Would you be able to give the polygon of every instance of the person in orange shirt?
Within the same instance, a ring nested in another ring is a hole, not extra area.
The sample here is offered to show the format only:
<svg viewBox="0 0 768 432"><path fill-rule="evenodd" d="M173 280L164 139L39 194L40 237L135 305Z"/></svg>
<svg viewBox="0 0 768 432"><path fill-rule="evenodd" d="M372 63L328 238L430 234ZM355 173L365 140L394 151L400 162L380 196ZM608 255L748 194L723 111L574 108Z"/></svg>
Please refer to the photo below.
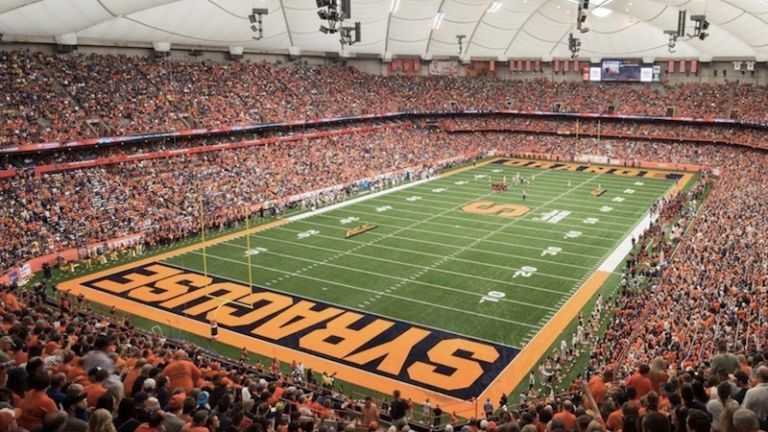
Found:
<svg viewBox="0 0 768 432"><path fill-rule="evenodd" d="M606 383L612 381L613 377L613 373L607 368L603 373L602 378L599 374L595 374L589 379L588 387L598 407L591 407L597 409L602 404L605 399L607 392Z"/></svg>
<svg viewBox="0 0 768 432"><path fill-rule="evenodd" d="M163 372L170 379L170 388L174 389L180 386L188 394L201 379L202 375L199 369L192 362L188 360L185 352L181 350L177 351L175 360L166 367Z"/></svg>
<svg viewBox="0 0 768 432"><path fill-rule="evenodd" d="M109 373L106 369L95 368L89 372L89 377L92 382L84 387L85 391L87 394L87 403L89 407L96 407L99 398L108 391L104 385L106 380L109 376Z"/></svg>
<svg viewBox="0 0 768 432"><path fill-rule="evenodd" d="M26 429L31 430L42 426L45 415L51 413L58 411L57 404L45 393L50 384L50 377L45 373L36 373L30 380L30 385L31 389L19 403L17 408L21 409L21 415L17 421L19 426Z"/></svg>
<svg viewBox="0 0 768 432"><path fill-rule="evenodd" d="M576 430L577 424L573 403L569 400L565 400L562 406L562 410L553 416L553 420L557 420L562 421L567 431L572 432Z"/></svg>
<svg viewBox="0 0 768 432"><path fill-rule="evenodd" d="M10 287L5 290L2 296L2 301L4 302L6 309L12 312L19 312L22 308L20 303Z"/></svg>
<svg viewBox="0 0 768 432"><path fill-rule="evenodd" d="M652 384L648 376L651 368L646 364L639 365L639 367L637 372L629 377L626 381L626 385L634 388L636 392L635 399L644 396L652 390Z"/></svg>
<svg viewBox="0 0 768 432"><path fill-rule="evenodd" d="M84 368L85 361L82 357L77 360L75 365L67 372L67 381L74 382L79 382L84 385L88 383L88 377Z"/></svg>
<svg viewBox="0 0 768 432"><path fill-rule="evenodd" d="M131 396L133 387L136 380L141 374L143 368L146 363L144 359L138 359L133 367L128 372L124 380L124 387L126 396Z"/></svg>

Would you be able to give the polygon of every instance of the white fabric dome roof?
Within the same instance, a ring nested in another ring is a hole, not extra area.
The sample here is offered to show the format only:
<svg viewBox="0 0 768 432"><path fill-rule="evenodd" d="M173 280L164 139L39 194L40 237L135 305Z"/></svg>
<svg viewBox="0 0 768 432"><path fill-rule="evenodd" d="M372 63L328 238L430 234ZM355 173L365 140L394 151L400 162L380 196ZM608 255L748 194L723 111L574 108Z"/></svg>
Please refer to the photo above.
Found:
<svg viewBox="0 0 768 432"><path fill-rule="evenodd" d="M120 44L166 42L176 45L211 47L243 47L248 51L287 52L289 47L297 47L303 52L340 52L339 36L319 33L320 21L314 0L0 0L0 32L9 40L50 41L63 35L76 36L78 43ZM573 31L578 0L499 0L498 10L490 11L495 0L352 0L352 21L362 21L362 42L351 47L351 53L433 56L457 55L456 35L464 34L465 56L491 58L564 58L570 55L567 44L568 34ZM755 58L760 61L768 61L768 0L591 0L591 11L598 6L611 11L609 15L601 18L590 12L588 20L589 32L582 35L581 58L631 57L676 58ZM711 24L707 40L680 38L675 54L667 50L668 37L662 31L675 28L680 8L688 10L688 14L705 14ZM267 7L270 12L264 19L264 39L254 41L247 16L253 7ZM433 30L434 18L439 11L444 11L443 25ZM399 5L394 13L390 12L396 1Z"/></svg>

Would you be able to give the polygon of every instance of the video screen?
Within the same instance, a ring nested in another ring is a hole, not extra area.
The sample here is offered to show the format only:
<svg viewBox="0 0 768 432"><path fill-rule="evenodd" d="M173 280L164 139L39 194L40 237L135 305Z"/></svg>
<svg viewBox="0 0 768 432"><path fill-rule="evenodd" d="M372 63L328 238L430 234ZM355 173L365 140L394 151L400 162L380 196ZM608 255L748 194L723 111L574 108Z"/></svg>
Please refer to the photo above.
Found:
<svg viewBox="0 0 768 432"><path fill-rule="evenodd" d="M603 60L601 66L601 81L625 81L640 82L642 75L642 63L638 60Z"/></svg>

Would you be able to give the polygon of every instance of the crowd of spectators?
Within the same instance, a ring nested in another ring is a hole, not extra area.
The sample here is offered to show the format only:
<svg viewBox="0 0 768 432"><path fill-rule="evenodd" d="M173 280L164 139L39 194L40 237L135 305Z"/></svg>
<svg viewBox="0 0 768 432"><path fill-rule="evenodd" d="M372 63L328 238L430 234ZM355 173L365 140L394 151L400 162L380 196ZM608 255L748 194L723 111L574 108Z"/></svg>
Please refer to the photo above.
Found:
<svg viewBox="0 0 768 432"><path fill-rule="evenodd" d="M4 182L1 228L5 234L0 241L0 267L6 268L20 259L140 232L146 233L150 245L187 236L199 229L200 200L204 199L205 212L211 226L220 227L242 217L244 206L254 207L262 203L332 186L344 185L381 174L409 168L420 169L459 155L474 156L481 151L481 144L467 139L456 142L445 135L411 127L388 129L285 143L130 162L41 175L20 175Z"/></svg>
<svg viewBox="0 0 768 432"><path fill-rule="evenodd" d="M706 173L692 190L657 206L658 223L637 239L637 247L629 257L620 294L602 306L612 319L603 337L590 330L590 380L577 380L573 385L582 391L548 400L528 400L520 406L490 404L490 414L465 426L470 431L562 431L611 430L757 432L767 412L768 365L765 355L768 303L765 287L765 216L768 204L768 176L763 172L768 158L762 151L705 144L680 144L597 138L574 139L558 135L486 133L481 136L411 128L266 147L249 158L248 152L231 151L59 173L36 178L21 177L5 192L39 227L18 232L54 231L73 232L72 227L87 227L83 235L96 237L115 234L105 228L129 230L152 216L150 209L159 209L155 224L173 220L176 226L195 211L184 207L190 190L207 190L223 195L209 203L214 214L227 203L242 204L254 194L261 198L312 189L402 167L422 164L461 152L480 153L493 149L505 154L546 153L570 155L574 144L580 153L625 158L687 162L717 167L720 175L716 182ZM63 298L55 310L12 289L2 294L5 337L0 338L0 350L23 367L7 366L6 422L41 431L86 430L101 428L210 432L308 430L350 423L366 429L384 427L372 413L365 421L351 411L373 410L377 402L353 401L327 388L305 395L293 380L306 374L291 372L274 384L238 369L227 368L195 355L193 349L171 350L162 341L136 332L116 317L110 322L75 316L77 299ZM414 411L406 399L394 398L380 409L405 410L405 421ZM439 421L448 430L464 428L457 419ZM280 370L258 363L254 368L264 373ZM711 189L707 200L699 207L703 194ZM394 427L405 430L403 420Z"/></svg>
<svg viewBox="0 0 768 432"><path fill-rule="evenodd" d="M242 208L308 191L340 185L407 168L428 172L445 159L489 154L553 154L568 160L582 154L622 159L699 164L717 169L717 179L705 172L692 190L657 205L658 221L639 238L627 261L618 295L599 304L609 315L608 329L600 335L590 321L588 379L577 379L570 395L512 406L503 398L496 407L488 400L487 416L463 427L455 417L447 421L446 431L485 432L633 431L754 432L768 428L768 232L765 228L768 211L768 155L765 151L697 142L672 142L680 138L725 140L734 133L730 128L603 121L600 133L662 138L666 141L590 136L575 139L574 121L484 118L445 121L442 129L404 127L270 145L121 163L33 176L27 172L2 181L0 199L0 270L27 258L137 232L145 232L147 245L188 236L198 229L199 202L203 203L210 227L221 227L241 217ZM538 109L560 102L567 109L602 112L619 100L618 112L658 114L672 95L683 101L677 107L716 116L732 107L763 121L764 89L730 86L683 86L657 91L647 87L604 87L581 84L512 83L488 79L369 77L349 69L298 63L285 66L194 62L178 63L117 56L69 56L0 52L0 81L14 90L2 102L3 128L4 143L28 139L53 140L80 130L79 122L94 115L119 134L178 126L184 112L203 124L342 114L342 110L451 109L451 104L484 109L509 102L520 109ZM170 348L166 340L139 332L117 317L96 317L79 300L63 296L56 308L43 303L44 291L8 287L0 291L0 432L24 429L45 432L308 432L341 426L346 432L382 429L375 402L350 400L333 387L332 377L322 376L324 386L311 386L317 377L296 363L284 377L276 359L271 366L225 366L188 346ZM398 395L380 410L391 414L395 430L405 431L412 406ZM237 97L223 87L228 74L267 79L258 90L236 83ZM321 78L341 72L353 84L342 90ZM579 133L596 136L597 122L581 121ZM755 146L764 143L761 134L741 131ZM335 190L332 200L353 190ZM463 128L487 132L450 133Z"/></svg>
<svg viewBox="0 0 768 432"><path fill-rule="evenodd" d="M443 118L437 121L441 128L449 132L497 131L522 132L600 137L606 138L623 137L634 139L723 143L768 148L768 135L763 129L739 127L730 125L706 125L694 123L667 123L656 121L641 121L612 119L599 121L594 119L584 118L578 120L569 118L562 119L520 116L475 116Z"/></svg>
<svg viewBox="0 0 768 432"><path fill-rule="evenodd" d="M577 82L554 82L543 79L516 81L475 77L423 76L383 76L364 74L350 67L310 64L300 61L283 64L232 62L191 59L187 61L112 54L80 54L54 55L41 52L5 51L0 54L0 81L8 90L0 104L0 145L27 144L83 138L289 120L313 119L357 114L399 111L440 111L460 109L499 110L503 109L628 114L666 116L670 107L675 116L726 118L737 112L741 120L768 121L764 107L768 101L768 90L764 87L734 84L696 84L643 86L616 84L611 85Z"/></svg>

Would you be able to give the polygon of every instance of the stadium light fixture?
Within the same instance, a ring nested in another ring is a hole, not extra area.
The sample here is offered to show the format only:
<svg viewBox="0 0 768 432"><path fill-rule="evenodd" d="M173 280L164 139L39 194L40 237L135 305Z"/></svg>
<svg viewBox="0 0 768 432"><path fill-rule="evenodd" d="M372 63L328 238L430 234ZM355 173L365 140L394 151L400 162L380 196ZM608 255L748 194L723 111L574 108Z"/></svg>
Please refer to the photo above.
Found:
<svg viewBox="0 0 768 432"><path fill-rule="evenodd" d="M438 12L433 21L432 28L434 30L439 29L443 21L445 13L441 11L439 12Z"/></svg>
<svg viewBox="0 0 768 432"><path fill-rule="evenodd" d="M488 10L489 13L496 13L502 6L502 5L501 1L497 1L499 0L495 1L494 1Z"/></svg>
<svg viewBox="0 0 768 432"><path fill-rule="evenodd" d="M268 9L264 8L253 8L250 15L247 16L250 22L250 30L256 34L251 39L257 40L261 40L263 37L263 22L262 20L264 15L268 15Z"/></svg>

